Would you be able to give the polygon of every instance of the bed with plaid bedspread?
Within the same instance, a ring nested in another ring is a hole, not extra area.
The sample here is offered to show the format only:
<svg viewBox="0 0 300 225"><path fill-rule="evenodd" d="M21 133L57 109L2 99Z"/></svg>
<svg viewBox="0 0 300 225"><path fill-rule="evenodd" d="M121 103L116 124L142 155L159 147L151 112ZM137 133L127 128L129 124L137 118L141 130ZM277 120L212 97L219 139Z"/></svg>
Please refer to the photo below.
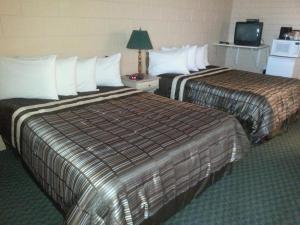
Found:
<svg viewBox="0 0 300 225"><path fill-rule="evenodd" d="M128 88L118 90L77 97L70 99L23 106L15 110L11 117L11 143L17 149L25 163L41 186L66 214L66 224L140 224L149 218L165 205L182 193L186 192L206 177L222 168L227 164L240 159L249 148L249 143L246 135L239 122L233 117L223 112L187 103L175 101L159 96Z"/></svg>
<svg viewBox="0 0 300 225"><path fill-rule="evenodd" d="M293 120L299 116L300 108L300 80L259 74L243 71L214 67L189 75L183 75L169 74L161 75L160 86L157 94L174 99L197 104L203 106L213 108L227 112L235 116L241 123L247 132L252 142L257 143L271 137L285 129L289 122Z"/></svg>

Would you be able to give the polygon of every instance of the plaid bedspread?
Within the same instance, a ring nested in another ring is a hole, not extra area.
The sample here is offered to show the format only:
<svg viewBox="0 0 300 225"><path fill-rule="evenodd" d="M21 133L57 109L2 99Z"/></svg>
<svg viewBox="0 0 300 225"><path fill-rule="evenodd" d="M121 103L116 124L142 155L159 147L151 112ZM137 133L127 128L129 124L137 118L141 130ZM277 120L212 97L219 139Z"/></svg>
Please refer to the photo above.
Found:
<svg viewBox="0 0 300 225"><path fill-rule="evenodd" d="M159 90L158 93L169 93L171 98L198 104L204 106L213 108L228 112L238 118L251 137L252 142L259 142L267 137L271 137L284 128L287 123L291 118L299 113L300 109L300 80L258 74L249 72L234 70L229 70L225 68L215 68L203 71L190 76L174 76L171 78L162 76L161 81L166 83L165 78L170 84L168 90ZM166 86L159 89L164 89Z"/></svg>
<svg viewBox="0 0 300 225"><path fill-rule="evenodd" d="M237 120L223 112L169 99L128 88L110 92L43 104L22 107L15 111L12 117L12 143L19 151L25 162L43 188L51 197L66 212L66 224L139 224L156 213L162 207L177 196L195 185L204 178L217 171L229 163L239 159L249 149L249 142L242 128Z"/></svg>

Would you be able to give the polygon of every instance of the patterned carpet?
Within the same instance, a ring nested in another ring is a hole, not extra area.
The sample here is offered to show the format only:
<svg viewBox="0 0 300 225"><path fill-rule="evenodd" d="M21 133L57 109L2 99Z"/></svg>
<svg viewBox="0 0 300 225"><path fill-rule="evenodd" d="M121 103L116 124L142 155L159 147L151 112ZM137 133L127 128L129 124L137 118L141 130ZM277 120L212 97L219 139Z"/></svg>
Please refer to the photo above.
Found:
<svg viewBox="0 0 300 225"><path fill-rule="evenodd" d="M214 185L208 188L201 196L194 200L184 209L172 217L165 225L199 225L226 224L235 225L256 225L269 224L275 225L300 224L300 120L297 124L293 125L287 133L277 137L266 143L258 146L254 146L249 154L241 161L235 164L232 174L223 178ZM62 223L63 218L59 211L55 208L51 202L40 190L23 168L22 165L10 151L0 152L0 224L49 224L53 225Z"/></svg>

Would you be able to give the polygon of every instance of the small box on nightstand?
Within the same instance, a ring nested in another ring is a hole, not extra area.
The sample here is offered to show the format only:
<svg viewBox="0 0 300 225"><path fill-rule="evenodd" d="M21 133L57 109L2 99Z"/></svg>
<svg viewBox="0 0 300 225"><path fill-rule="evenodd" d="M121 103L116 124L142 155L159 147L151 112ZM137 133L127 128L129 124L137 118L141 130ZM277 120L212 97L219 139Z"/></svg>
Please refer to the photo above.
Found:
<svg viewBox="0 0 300 225"><path fill-rule="evenodd" d="M122 81L126 86L130 87L148 92L152 92L153 93L159 86L159 77L152 76L146 75L143 80L133 80L129 79L129 75L124 75L126 76L122 76Z"/></svg>

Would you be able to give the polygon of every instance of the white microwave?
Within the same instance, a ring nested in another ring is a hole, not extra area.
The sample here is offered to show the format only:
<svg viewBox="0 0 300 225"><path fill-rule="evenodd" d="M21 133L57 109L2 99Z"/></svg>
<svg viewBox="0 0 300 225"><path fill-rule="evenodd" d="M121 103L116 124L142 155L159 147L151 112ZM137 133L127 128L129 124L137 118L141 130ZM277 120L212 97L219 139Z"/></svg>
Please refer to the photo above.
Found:
<svg viewBox="0 0 300 225"><path fill-rule="evenodd" d="M300 57L300 41L286 40L273 40L272 48L271 51L271 55L274 56L288 57L295 58Z"/></svg>

